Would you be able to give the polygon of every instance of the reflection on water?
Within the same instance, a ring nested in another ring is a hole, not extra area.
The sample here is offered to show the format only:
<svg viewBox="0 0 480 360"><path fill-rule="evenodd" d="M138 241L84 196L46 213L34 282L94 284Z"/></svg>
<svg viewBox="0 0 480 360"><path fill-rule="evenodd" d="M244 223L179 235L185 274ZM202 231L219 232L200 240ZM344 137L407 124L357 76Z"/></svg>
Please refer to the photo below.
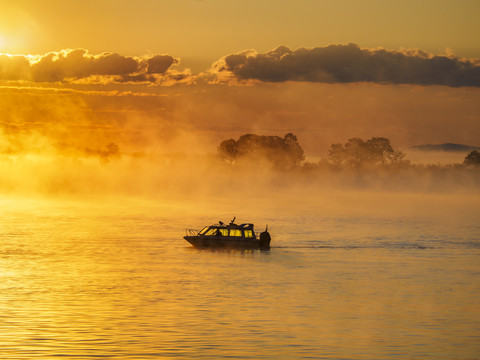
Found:
<svg viewBox="0 0 480 360"><path fill-rule="evenodd" d="M201 212L191 204L150 203L123 199L108 207L97 201L30 200L14 198L2 198L2 215L0 231L0 359L49 359L57 357L84 359L103 357L111 359L201 358L276 359L480 359L480 226L478 222L478 199L423 199L416 202L402 202L392 197L396 211L389 206L362 205L361 197L344 204L350 211L338 210L335 205L305 200L297 210L273 209L267 205L234 209L239 212L233 215L228 206L212 208L203 203ZM182 239L184 228L228 219L232 215L261 227L268 223L273 237L271 251L197 251Z"/></svg>

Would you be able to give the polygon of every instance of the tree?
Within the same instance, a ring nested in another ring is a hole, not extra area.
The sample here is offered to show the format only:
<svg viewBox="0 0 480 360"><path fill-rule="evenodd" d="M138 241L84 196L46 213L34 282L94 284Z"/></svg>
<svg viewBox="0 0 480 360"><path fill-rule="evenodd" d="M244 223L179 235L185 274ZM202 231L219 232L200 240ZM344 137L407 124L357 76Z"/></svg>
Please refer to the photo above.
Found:
<svg viewBox="0 0 480 360"><path fill-rule="evenodd" d="M232 162L234 161L238 154L237 145L235 140L233 139L227 139L229 140L225 140L219 145L218 150L218 154L219 154L221 158L227 161Z"/></svg>
<svg viewBox="0 0 480 360"><path fill-rule="evenodd" d="M473 151L472 151L465 157L464 162L465 165L480 166L480 152L475 150Z"/></svg>
<svg viewBox="0 0 480 360"><path fill-rule="evenodd" d="M290 155L290 161L292 161L292 165L298 165L303 161L305 160L305 156L303 150L298 142L297 137L292 133L287 133L284 137L284 139L286 150Z"/></svg>
<svg viewBox="0 0 480 360"><path fill-rule="evenodd" d="M359 166L361 163L366 162L367 156L368 158L367 151L367 145L362 139L358 138L350 138L344 146L348 161L354 166Z"/></svg>
<svg viewBox="0 0 480 360"><path fill-rule="evenodd" d="M335 143L337 144L332 144L328 152L328 157L333 163L337 165L341 165L346 160L347 156L346 150L345 149L343 145L339 143Z"/></svg>
<svg viewBox="0 0 480 360"><path fill-rule="evenodd" d="M390 143L389 139L381 137L374 137L369 140L367 140L366 144L368 148L368 151L370 155L370 160L374 162L379 162L385 164L389 160L391 160L394 152L393 148Z"/></svg>
<svg viewBox="0 0 480 360"><path fill-rule="evenodd" d="M303 150L298 142L297 138L293 133L288 133L282 138L278 136L269 136L250 134L241 135L238 140L230 139L222 141L218 148L218 154L220 158L231 163L239 162L264 160L270 163L275 167L284 169L298 166L305 158Z"/></svg>
<svg viewBox="0 0 480 360"><path fill-rule="evenodd" d="M351 138L344 145L340 144L332 144L328 153L328 157L330 161L338 165L349 165L355 167L361 166L365 164L375 165L376 164L396 164L403 160L404 156L403 152L393 149L389 139L381 137L373 137L366 141L359 138Z"/></svg>

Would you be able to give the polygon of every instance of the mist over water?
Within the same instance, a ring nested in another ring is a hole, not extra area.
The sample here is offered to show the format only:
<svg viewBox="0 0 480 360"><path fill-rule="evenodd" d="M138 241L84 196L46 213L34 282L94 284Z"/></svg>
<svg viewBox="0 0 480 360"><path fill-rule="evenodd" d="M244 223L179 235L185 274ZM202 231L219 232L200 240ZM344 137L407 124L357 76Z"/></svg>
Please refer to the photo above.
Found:
<svg viewBox="0 0 480 360"><path fill-rule="evenodd" d="M0 356L4 359L46 359L57 357L88 359L99 357L118 359L195 358L334 359L474 359L480 355L479 339L480 255L479 195L402 193L340 189L315 193L300 190L280 191L276 188L269 192L233 191L220 197L210 195L152 199L117 195L92 197L72 196L27 197L3 195L0 234L1 297ZM234 215L241 222L254 222L258 231L268 224L272 239L271 251L204 251L195 249L182 239L184 228L198 227L218 221L229 221Z"/></svg>
<svg viewBox="0 0 480 360"><path fill-rule="evenodd" d="M48 90L2 90L0 139L0 359L98 358L127 359L189 358L326 359L480 359L480 286L477 278L480 273L480 174L477 168L448 165L447 161L411 158L416 166L363 168L334 167L320 160L281 170L262 157L236 164L220 160L216 153L219 142L246 132L281 136L293 130L308 156L324 154L332 142L345 142L351 136L390 136L394 145L411 135L408 128L418 126L414 141L425 141L431 123L416 121L432 107L432 116L443 124L432 137L442 139L453 132L451 116L436 107L439 103L469 103L459 117L465 128L476 129L477 91L461 90L466 99L460 101L445 89L415 89L428 93L428 100L415 108L395 99L402 93L410 104L417 98L411 87L381 89L375 86L332 87L290 84L255 88L217 88L199 91L171 89L163 94L96 93L85 90L79 95L71 91L47 98ZM253 222L259 232L267 225L272 236L271 251L199 251L183 240L184 228L198 228L220 221L229 222L235 215L238 223ZM356 106L358 119L342 112L347 102ZM385 119L385 115L405 119L387 127Z"/></svg>
<svg viewBox="0 0 480 360"><path fill-rule="evenodd" d="M0 123L0 192L28 194L112 194L148 196L217 195L238 191L252 191L259 194L272 190L292 192L308 187L314 192L328 188L379 189L384 191L445 192L476 192L480 187L479 172L471 169L444 169L428 168L430 164L443 166L460 164L467 154L425 153L406 151L407 159L418 167L357 171L346 169L333 170L325 166L329 147L332 143L343 143L353 137L367 138L382 136L389 138L395 149L403 149L426 142L443 141L461 141L451 137L455 132L451 127L471 129L464 140L475 146L478 108L478 92L473 90L461 90L468 105L463 109L449 90L437 88L417 89L406 87L384 87L363 85L326 87L318 84L284 84L255 87L203 87L199 89L179 88L141 93L39 88L35 89L17 89L1 88L0 111L3 117ZM232 167L217 158L217 149L223 140L249 133L282 137L289 132L295 133L307 159L302 168L287 172L272 168L272 163L255 155L255 163ZM455 114L437 109L439 96L456 110ZM416 91L426 92L428 101L416 105ZM354 115L345 113L346 101L359 112ZM417 121L426 112L438 122L432 127L432 120ZM410 103L413 113L403 114ZM400 104L397 98L401 95L406 97Z"/></svg>

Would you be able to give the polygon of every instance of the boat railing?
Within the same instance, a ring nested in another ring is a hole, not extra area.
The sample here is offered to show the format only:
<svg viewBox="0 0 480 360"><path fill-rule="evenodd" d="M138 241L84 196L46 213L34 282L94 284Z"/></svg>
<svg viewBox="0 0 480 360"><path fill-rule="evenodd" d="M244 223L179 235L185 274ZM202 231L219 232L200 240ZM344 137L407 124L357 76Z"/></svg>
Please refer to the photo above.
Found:
<svg viewBox="0 0 480 360"><path fill-rule="evenodd" d="M194 229L186 229L186 235L189 236L197 236L198 234L198 230Z"/></svg>
<svg viewBox="0 0 480 360"><path fill-rule="evenodd" d="M256 239L260 239L260 236L261 232L255 232L255 237Z"/></svg>

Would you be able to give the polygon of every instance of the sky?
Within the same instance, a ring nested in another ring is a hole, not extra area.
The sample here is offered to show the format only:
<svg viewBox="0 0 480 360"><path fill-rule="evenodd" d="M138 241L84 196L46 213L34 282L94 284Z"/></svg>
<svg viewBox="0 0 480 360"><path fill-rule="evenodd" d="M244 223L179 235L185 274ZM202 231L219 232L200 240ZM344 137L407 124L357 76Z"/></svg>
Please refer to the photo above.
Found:
<svg viewBox="0 0 480 360"><path fill-rule="evenodd" d="M252 0L142 0L135 1L95 0L73 1L50 0L40 1L30 0L4 1L0 2L0 31L2 35L2 52L12 53L39 54L70 48L84 48L93 53L116 52L128 56L140 56L150 52L154 54L167 54L184 59L185 65L200 71L220 57L246 49L254 49L260 52L265 52L282 45L295 49L302 47L311 47L353 43L366 48L382 47L387 49L418 48L437 54L451 48L460 57L480 57L480 50L478 44L480 4L477 0L428 0L420 1L344 0L334 1L314 0L280 1Z"/></svg>
<svg viewBox="0 0 480 360"><path fill-rule="evenodd" d="M283 136L287 132L295 132L308 157L325 156L330 144L356 137L384 136L390 138L394 146L403 149L422 144L451 142L480 146L480 46L478 41L480 2L475 0L396 1L248 0L101 0L65 1L1 0L0 5L0 132L0 152L7 156L18 153L100 151L113 141L125 152L214 152L220 141L249 133Z"/></svg>

